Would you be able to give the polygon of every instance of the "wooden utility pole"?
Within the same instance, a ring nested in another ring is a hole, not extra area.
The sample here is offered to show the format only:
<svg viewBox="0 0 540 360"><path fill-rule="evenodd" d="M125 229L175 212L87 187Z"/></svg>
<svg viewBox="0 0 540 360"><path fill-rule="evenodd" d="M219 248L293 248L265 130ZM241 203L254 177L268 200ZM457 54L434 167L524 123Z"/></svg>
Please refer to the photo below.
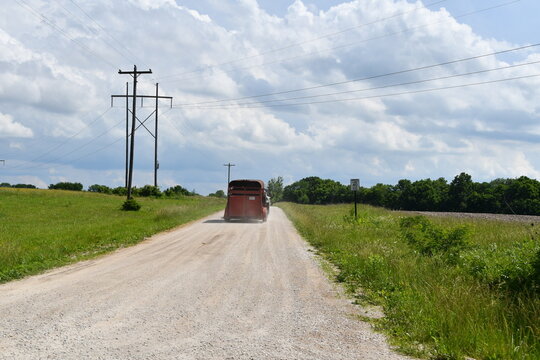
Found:
<svg viewBox="0 0 540 360"><path fill-rule="evenodd" d="M154 186L157 187L157 171L159 167L158 158L157 156L158 152L158 98L159 100L158 91L158 83L156 83L155 107L155 133L154 131L155 144L154 149L155 147L154 166Z"/></svg>
<svg viewBox="0 0 540 360"><path fill-rule="evenodd" d="M154 157L154 186L157 186L157 170L159 169L158 154L158 109L159 111L158 103L159 99L166 99L170 101L170 106L172 109L172 101L173 97L169 96L159 96L159 84L156 83L156 95L137 95L135 91L133 95L130 96L126 86L126 95L111 95L111 108L114 104L114 98L126 98L126 121L127 121L129 111L128 104L129 98L133 98L134 103L138 97L141 99L141 107L143 104L143 100L146 98L155 99L155 110L142 121L131 111L133 116L139 123L132 132L133 134L139 127L143 126L147 131L155 140L154 148L155 152ZM128 188L129 178L129 173L133 171L128 171L128 153L129 153L127 144L129 135L127 124L126 122L126 187ZM153 132L144 124L152 115L155 115L155 127ZM132 72L124 72L128 74Z"/></svg>
<svg viewBox="0 0 540 360"><path fill-rule="evenodd" d="M127 193L127 200L131 199L131 195L133 175L134 148L135 125L136 123L136 109L137 87L137 79L139 75L144 74L150 74L152 73L151 69L144 71L138 71L136 65L134 65L134 71L125 71L119 70L118 74L128 74L132 76L133 80L133 92L132 115L131 134L130 143L129 166L128 176Z"/></svg>
<svg viewBox="0 0 540 360"><path fill-rule="evenodd" d="M125 151L125 186L127 189L128 185L128 168L129 146L129 94L129 84L130 83L126 82L126 130Z"/></svg>
<svg viewBox="0 0 540 360"><path fill-rule="evenodd" d="M236 166L235 164L231 164L230 161L228 164L224 164L223 166L227 166L228 168L228 175L227 188L227 192L228 194L228 190L230 181L230 170L232 166Z"/></svg>

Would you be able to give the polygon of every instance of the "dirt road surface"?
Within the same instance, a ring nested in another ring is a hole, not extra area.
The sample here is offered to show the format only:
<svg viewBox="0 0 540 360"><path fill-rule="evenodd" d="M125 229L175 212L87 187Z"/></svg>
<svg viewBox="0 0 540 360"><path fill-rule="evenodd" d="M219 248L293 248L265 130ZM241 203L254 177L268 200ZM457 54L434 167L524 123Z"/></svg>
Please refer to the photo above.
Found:
<svg viewBox="0 0 540 360"><path fill-rule="evenodd" d="M355 313L361 311L341 295L321 270L319 264L280 209L272 208L268 223L224 223L219 213L185 227L154 236L140 244L91 261L84 262L0 286L0 359L348 359L404 359L391 351L382 336L373 332L369 325L354 318Z"/></svg>

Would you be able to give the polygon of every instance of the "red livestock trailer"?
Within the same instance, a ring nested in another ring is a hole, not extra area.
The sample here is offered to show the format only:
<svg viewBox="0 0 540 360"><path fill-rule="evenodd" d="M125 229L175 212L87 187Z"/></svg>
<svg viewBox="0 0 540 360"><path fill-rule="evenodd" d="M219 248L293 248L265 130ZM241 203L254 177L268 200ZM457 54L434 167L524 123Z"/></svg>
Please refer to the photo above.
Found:
<svg viewBox="0 0 540 360"><path fill-rule="evenodd" d="M229 183L228 192L228 199L224 217L225 221L229 221L232 219L238 219L243 220L256 219L266 221L269 212L270 200L266 192L263 181L259 180L234 180Z"/></svg>

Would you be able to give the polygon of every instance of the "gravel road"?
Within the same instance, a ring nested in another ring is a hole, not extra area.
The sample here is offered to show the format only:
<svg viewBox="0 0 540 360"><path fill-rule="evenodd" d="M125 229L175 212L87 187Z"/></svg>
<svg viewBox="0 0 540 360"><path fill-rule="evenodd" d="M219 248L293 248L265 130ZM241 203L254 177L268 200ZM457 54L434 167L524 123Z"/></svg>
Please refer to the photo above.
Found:
<svg viewBox="0 0 540 360"><path fill-rule="evenodd" d="M137 245L91 261L87 261L0 286L0 359L348 359L406 359L391 351L382 335L373 332L369 325L354 318L362 309L352 305L326 277L312 253L279 208L272 208L268 223L224 223L219 213L187 226L155 236Z"/></svg>

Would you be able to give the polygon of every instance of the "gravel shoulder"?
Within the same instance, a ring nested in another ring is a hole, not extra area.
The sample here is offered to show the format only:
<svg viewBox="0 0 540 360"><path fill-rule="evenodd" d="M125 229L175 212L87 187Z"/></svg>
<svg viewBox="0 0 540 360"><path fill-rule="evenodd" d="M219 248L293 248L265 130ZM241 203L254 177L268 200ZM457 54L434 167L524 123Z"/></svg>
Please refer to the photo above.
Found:
<svg viewBox="0 0 540 360"><path fill-rule="evenodd" d="M0 285L0 359L407 359L392 351L381 334L373 332L370 325L355 318L363 309L353 305L325 275L309 248L280 209L273 207L267 223L224 223L219 213L188 226L154 236L140 244L100 258L57 269L44 274Z"/></svg>

